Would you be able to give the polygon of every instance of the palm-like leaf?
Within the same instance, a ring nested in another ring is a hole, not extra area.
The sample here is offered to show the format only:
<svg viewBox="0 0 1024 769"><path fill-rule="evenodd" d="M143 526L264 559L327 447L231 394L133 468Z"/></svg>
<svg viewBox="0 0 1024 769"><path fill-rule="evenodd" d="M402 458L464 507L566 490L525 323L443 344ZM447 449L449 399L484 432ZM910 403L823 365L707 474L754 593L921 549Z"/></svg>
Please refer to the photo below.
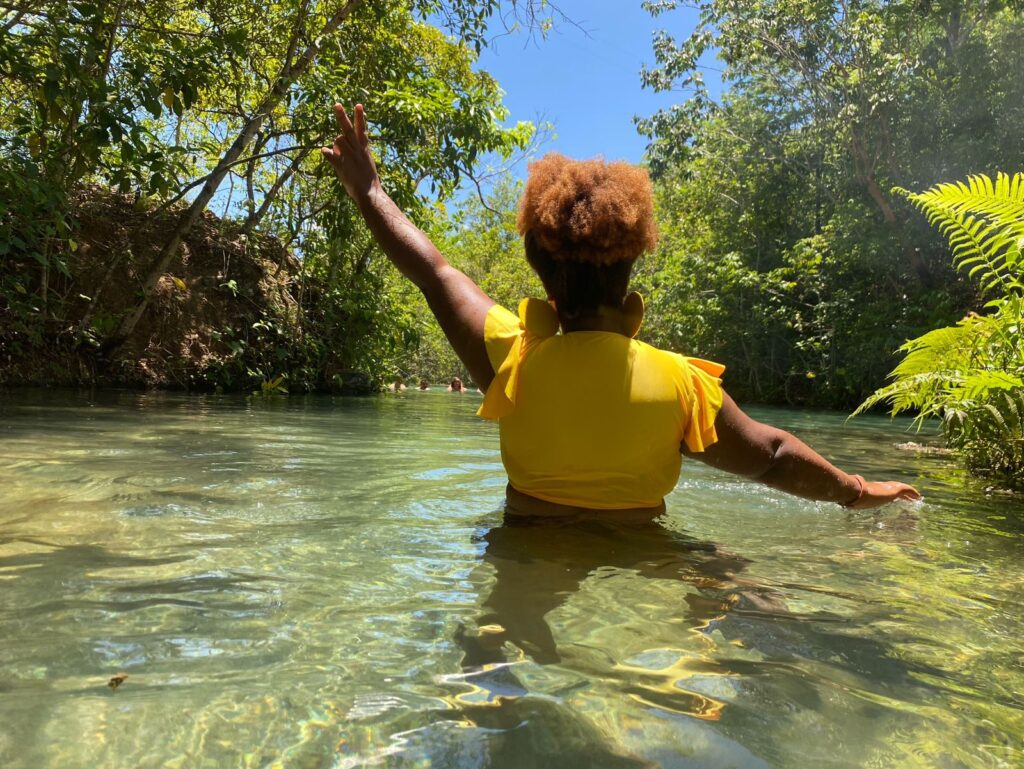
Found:
<svg viewBox="0 0 1024 769"><path fill-rule="evenodd" d="M976 175L963 182L940 184L922 193L912 193L902 189L896 189L923 211L929 219L949 240L954 252L954 262L957 267L968 271L968 275L979 282L984 292L999 291L1003 293L1024 291L1021 254L1024 237L1024 172L1010 176L1000 172L994 181L986 175Z"/></svg>
<svg viewBox="0 0 1024 769"><path fill-rule="evenodd" d="M990 218L1017 222L1024 221L1024 173L1018 173L1012 176L999 172L995 181L983 173L969 177L967 182L941 183L923 193L902 193L922 207L929 205L936 205L958 212L967 211Z"/></svg>

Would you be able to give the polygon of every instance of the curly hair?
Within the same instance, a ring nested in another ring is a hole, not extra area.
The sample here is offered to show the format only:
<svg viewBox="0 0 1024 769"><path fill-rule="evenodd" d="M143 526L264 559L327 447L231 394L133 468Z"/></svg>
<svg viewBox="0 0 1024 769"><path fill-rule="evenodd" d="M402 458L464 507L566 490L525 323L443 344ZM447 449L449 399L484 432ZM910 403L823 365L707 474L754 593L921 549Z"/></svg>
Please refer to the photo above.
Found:
<svg viewBox="0 0 1024 769"><path fill-rule="evenodd" d="M633 262L644 252L652 250L657 240L651 183L645 170L624 162L606 162L600 159L576 161L557 153L550 153L529 165L529 174L519 210L517 225L520 234L531 236L535 244L556 260L587 262L597 265L609 265L625 260Z"/></svg>

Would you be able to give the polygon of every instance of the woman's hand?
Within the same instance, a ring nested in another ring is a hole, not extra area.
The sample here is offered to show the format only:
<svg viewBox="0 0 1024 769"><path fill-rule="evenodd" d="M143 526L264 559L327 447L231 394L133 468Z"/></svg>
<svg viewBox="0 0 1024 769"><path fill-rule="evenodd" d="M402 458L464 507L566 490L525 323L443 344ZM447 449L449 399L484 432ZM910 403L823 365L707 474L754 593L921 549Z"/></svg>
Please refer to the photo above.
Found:
<svg viewBox="0 0 1024 769"><path fill-rule="evenodd" d="M899 482L869 482L858 476L854 476L862 485L862 490L858 498L844 506L851 509L865 509L879 507L894 501L901 500L917 501L923 497L913 486Z"/></svg>
<svg viewBox="0 0 1024 769"><path fill-rule="evenodd" d="M361 104L355 105L355 124L350 120L343 105L336 103L333 108L335 116L340 132L334 141L333 147L321 149L322 154L330 163L348 193L354 200L359 201L381 185L369 146L365 111Z"/></svg>

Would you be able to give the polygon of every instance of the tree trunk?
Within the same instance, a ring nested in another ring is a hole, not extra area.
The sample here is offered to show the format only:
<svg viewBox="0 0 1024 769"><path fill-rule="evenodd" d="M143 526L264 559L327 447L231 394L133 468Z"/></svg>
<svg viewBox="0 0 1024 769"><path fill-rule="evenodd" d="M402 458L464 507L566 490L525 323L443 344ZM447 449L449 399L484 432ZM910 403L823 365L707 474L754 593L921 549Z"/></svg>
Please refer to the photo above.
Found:
<svg viewBox="0 0 1024 769"><path fill-rule="evenodd" d="M863 187L882 215L883 220L899 242L901 250L908 264L925 286L931 285L931 272L921 256L920 250L912 246L908 241L902 227L888 198L878 182L875 174L876 160L870 159L859 130L853 127L850 149L854 162L854 174L856 179Z"/></svg>
<svg viewBox="0 0 1024 769"><path fill-rule="evenodd" d="M246 191L246 201L247 221L252 218L256 210L255 197L255 182L254 178L257 168L257 156L266 145L267 137L261 132L257 132L256 138L252 153L252 158L246 165L245 179Z"/></svg>
<svg viewBox="0 0 1024 769"><path fill-rule="evenodd" d="M945 28L946 35L945 40L947 55L950 59L955 55L962 41L962 10L958 2L952 6Z"/></svg>
<svg viewBox="0 0 1024 769"><path fill-rule="evenodd" d="M290 87L309 67L319 52L322 39L336 31L363 0L350 0L328 21L295 62L288 55L274 84L218 163L197 197L183 214L142 283L142 300L125 318L110 343L115 348L128 338L148 307L154 288L175 255L184 238L189 234L230 169L261 126L264 120L282 100ZM300 11L289 47L289 52L293 51L297 42L301 37L306 14Z"/></svg>

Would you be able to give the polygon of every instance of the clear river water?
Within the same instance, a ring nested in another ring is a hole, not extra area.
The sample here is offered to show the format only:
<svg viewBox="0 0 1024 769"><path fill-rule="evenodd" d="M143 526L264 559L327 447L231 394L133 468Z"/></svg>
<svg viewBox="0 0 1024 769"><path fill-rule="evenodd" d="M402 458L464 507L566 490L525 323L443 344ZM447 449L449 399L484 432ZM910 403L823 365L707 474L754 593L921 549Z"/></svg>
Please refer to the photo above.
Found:
<svg viewBox="0 0 1024 769"><path fill-rule="evenodd" d="M949 457L896 445L934 440L906 433L907 423L798 410L752 409L754 416L790 429L851 472L918 483L926 500L857 513L798 500L689 461L657 524L503 524L503 475L495 426L474 417L478 396L412 392L361 399L297 397L276 400L167 394L18 392L0 393L0 765L3 769L444 767L931 768L1024 767L1024 506L1020 497L987 492L984 483L967 480Z"/></svg>

